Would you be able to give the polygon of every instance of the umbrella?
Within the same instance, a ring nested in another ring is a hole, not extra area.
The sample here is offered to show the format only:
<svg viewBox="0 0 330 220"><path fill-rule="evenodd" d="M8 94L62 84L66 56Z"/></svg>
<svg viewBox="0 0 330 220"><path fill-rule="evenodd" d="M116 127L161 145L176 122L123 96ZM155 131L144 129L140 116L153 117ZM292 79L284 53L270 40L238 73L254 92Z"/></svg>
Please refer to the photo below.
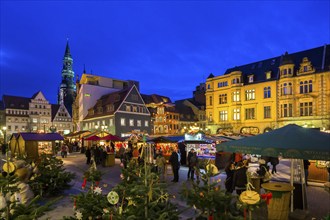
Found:
<svg viewBox="0 0 330 220"><path fill-rule="evenodd" d="M221 143L216 145L217 151L232 152L237 152L249 154L259 154L259 155L276 157L281 155L285 158L315 160L330 160L330 156L329 152L330 148L330 134L319 131L315 129L304 128L294 124L290 124L283 127L266 133L237 140ZM293 186L293 163L291 160L291 175L290 182ZM293 193L291 196L291 211L293 211ZM304 186L301 190L305 190Z"/></svg>
<svg viewBox="0 0 330 220"><path fill-rule="evenodd" d="M107 135L101 138L101 140L116 141L122 141L122 139L117 136L110 134L108 135Z"/></svg>
<svg viewBox="0 0 330 220"><path fill-rule="evenodd" d="M92 136L91 136L87 138L84 139L87 141L96 141L101 140L101 138L95 135L94 135Z"/></svg>
<svg viewBox="0 0 330 220"><path fill-rule="evenodd" d="M285 158L316 160L330 160L330 134L316 130L317 129L304 128L294 124L290 124L281 128L265 133L255 136L247 137L242 139L221 143L216 145L217 151L232 152L237 152L249 154L259 154L259 155L276 157L281 155Z"/></svg>

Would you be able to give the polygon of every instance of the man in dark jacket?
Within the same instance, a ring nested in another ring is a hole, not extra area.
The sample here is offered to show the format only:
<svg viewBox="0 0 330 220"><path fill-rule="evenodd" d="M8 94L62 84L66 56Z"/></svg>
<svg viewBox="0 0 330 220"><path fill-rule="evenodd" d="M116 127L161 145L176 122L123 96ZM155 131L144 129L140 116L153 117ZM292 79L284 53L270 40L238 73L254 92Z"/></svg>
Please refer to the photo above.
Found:
<svg viewBox="0 0 330 220"><path fill-rule="evenodd" d="M172 153L169 159L169 161L171 164L173 172L174 178L172 181L173 182L178 182L179 180L179 171L180 165L178 157L178 149L176 148L174 148Z"/></svg>

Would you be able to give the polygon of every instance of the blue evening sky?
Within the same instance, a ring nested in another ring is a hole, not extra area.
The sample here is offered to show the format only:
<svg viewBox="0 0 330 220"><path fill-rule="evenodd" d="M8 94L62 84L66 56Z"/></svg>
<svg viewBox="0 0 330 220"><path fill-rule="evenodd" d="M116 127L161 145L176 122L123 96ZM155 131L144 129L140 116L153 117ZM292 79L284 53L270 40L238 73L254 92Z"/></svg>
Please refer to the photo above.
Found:
<svg viewBox="0 0 330 220"><path fill-rule="evenodd" d="M66 42L68 37L74 63L73 67L75 74L81 76L85 64L87 72L102 76L125 80L129 79L139 81L142 94L158 94L171 97L172 101L192 97L192 92L196 86L205 81L209 74L222 75L226 69L281 55L287 51L291 53L322 46L330 43L330 1L195 1L11 1L1 0L0 7L0 100L3 94L30 97L37 91L42 91L48 100L55 105L57 101L57 93L61 80L62 63Z"/></svg>

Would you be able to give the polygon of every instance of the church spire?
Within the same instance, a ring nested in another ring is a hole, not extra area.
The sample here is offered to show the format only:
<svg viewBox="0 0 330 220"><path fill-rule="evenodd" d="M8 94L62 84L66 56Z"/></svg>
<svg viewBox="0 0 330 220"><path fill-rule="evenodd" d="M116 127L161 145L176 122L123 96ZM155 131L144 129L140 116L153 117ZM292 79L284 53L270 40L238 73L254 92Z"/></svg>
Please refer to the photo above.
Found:
<svg viewBox="0 0 330 220"><path fill-rule="evenodd" d="M74 76L74 72L72 67L73 65L73 60L71 56L68 38L67 40L64 57L63 57L62 78L60 85L60 88L58 94L58 104L64 104L67 109L72 116L72 105L75 99L76 95L76 86Z"/></svg>
<svg viewBox="0 0 330 220"><path fill-rule="evenodd" d="M71 59L71 56L69 44L69 39L67 39L67 42L64 56L66 57L70 57Z"/></svg>

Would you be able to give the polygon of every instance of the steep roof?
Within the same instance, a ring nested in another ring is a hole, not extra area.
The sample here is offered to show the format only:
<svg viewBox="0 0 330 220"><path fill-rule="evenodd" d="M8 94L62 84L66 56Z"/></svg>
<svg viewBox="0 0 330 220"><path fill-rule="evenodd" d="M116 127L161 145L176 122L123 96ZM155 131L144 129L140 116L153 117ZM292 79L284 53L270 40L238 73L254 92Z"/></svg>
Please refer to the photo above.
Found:
<svg viewBox="0 0 330 220"><path fill-rule="evenodd" d="M330 49L329 45L319 47L290 54L286 52L284 55L279 56L259 61L227 69L225 73L226 75L234 71L241 71L243 75L243 82L247 84L247 76L254 74L254 83L266 81L266 72L270 71L272 72L271 76L271 80L275 80L279 78L278 72L280 66L286 64L293 63L295 66L294 74L297 72L304 57L307 57L309 61L311 61L312 66L315 68L316 72L326 71L330 70Z"/></svg>
<svg viewBox="0 0 330 220"><path fill-rule="evenodd" d="M29 98L17 96L3 95L3 100L4 108L18 109L22 109L27 110L29 109L29 104L31 99Z"/></svg>
<svg viewBox="0 0 330 220"><path fill-rule="evenodd" d="M52 114L51 116L52 122L55 117L60 107L60 105L58 104L51 104L51 114Z"/></svg>
<svg viewBox="0 0 330 220"><path fill-rule="evenodd" d="M64 139L60 134L56 133L20 133L19 136L20 136L26 141L51 141L60 140L64 140Z"/></svg>
<svg viewBox="0 0 330 220"><path fill-rule="evenodd" d="M143 99L145 103L146 104L156 103L154 104L162 103L171 103L171 99L169 97L156 94L149 95L143 94L141 94L141 96Z"/></svg>
<svg viewBox="0 0 330 220"><path fill-rule="evenodd" d="M176 112L180 114L180 121L198 121L198 120L195 115L192 109L184 104L184 101L186 100L177 100L179 101L175 101L175 104Z"/></svg>
<svg viewBox="0 0 330 220"><path fill-rule="evenodd" d="M86 119L108 115L114 114L124 100L131 88L125 88L125 89L102 96L101 98L97 100L96 104L91 108L89 110L93 109L94 110L94 114L90 116L89 112L85 118ZM106 107L109 105L113 105L113 109L110 111L106 111ZM100 107L102 108L102 112L99 112L98 109Z"/></svg>

